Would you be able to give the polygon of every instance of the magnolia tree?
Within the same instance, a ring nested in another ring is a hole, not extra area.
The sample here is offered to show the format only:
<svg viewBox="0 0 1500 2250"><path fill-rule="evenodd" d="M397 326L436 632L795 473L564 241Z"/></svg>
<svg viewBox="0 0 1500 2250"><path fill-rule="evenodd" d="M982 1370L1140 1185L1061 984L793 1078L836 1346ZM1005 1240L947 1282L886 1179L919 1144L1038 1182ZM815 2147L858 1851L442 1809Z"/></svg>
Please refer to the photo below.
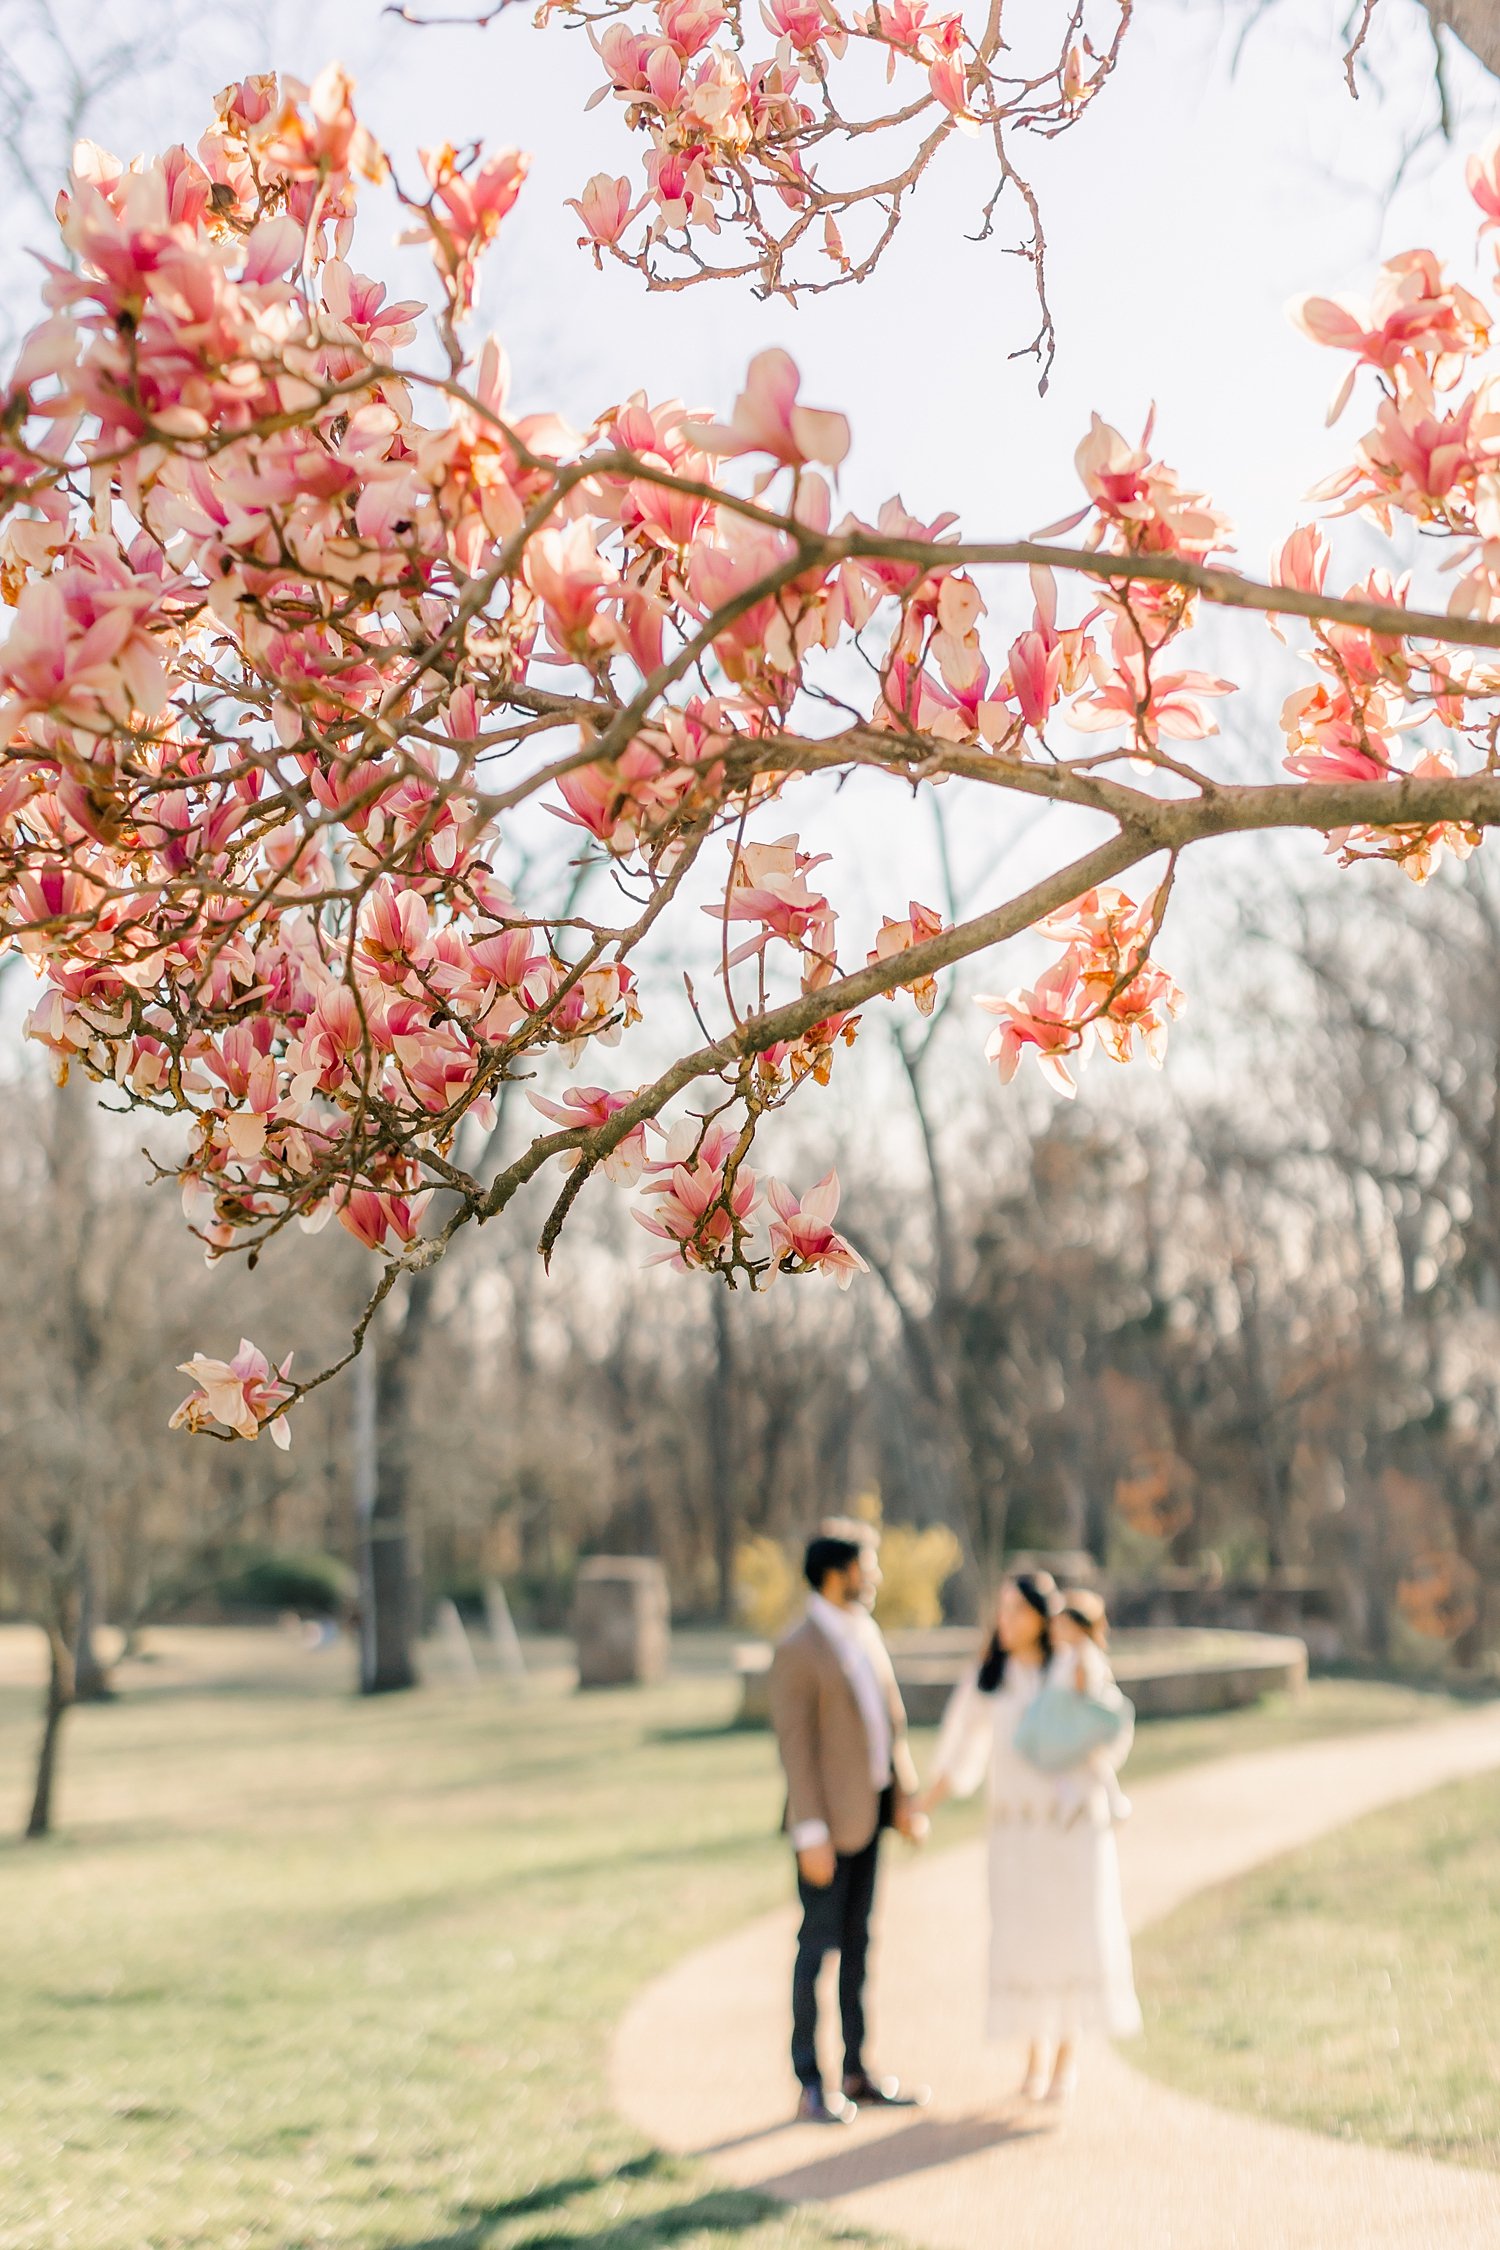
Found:
<svg viewBox="0 0 1500 2250"><path fill-rule="evenodd" d="M179 1121L182 1202L210 1257L259 1253L286 1227L343 1226L381 1262L351 1353L394 1282L503 1209L545 1166L561 1167L542 1250L595 1177L628 1195L663 1261L758 1290L794 1274L851 1281L862 1262L836 1229L838 1186L765 1177L755 1143L764 1119L827 1082L871 1002L930 1009L941 973L1027 930L1057 948L1034 986L983 999L1000 1080L1034 1063L1066 1094L1084 1048L1158 1060L1181 993L1153 956L1183 850L1229 832L1319 831L1342 861L1391 860L1417 880L1500 818L1500 435L1485 303L1421 250L1390 261L1368 306L1316 298L1297 317L1373 392L1374 420L1322 498L1394 539L1413 521L1455 566L1447 609L1419 608L1393 566L1333 596L1325 532L1292 525L1266 585L1230 570L1227 520L1152 452L1096 419L1076 453L1083 506L1044 538L981 542L888 500L873 522L836 514L831 482L850 441L842 414L805 405L789 358L760 354L726 420L637 394L584 430L509 412L499 347L463 341L479 253L518 195L523 158L426 152L426 192L400 196L435 264L434 303L394 302L352 262L358 189L389 171L332 69L312 87L260 77L226 89L200 146L129 167L85 145L59 207L65 253L2 395L0 571L13 614L0 656L0 933L40 978L29 1033L132 1110ZM958 778L989 794L998 844L1018 799L1078 807L1098 839L1043 880L954 924L903 896L875 929L844 930L788 801L808 778L860 772L887 786L899 821L916 793ZM1285 704L1284 777L1231 785L1205 746L1234 683L1191 664L1183 645L1205 601L1304 622L1308 680ZM196 1357L180 1425L286 1443L289 1412L312 1383L248 1342L231 1359ZM614 874L607 910L505 887L502 852L533 805L558 813ZM673 1018L663 940L701 922L705 887L718 937L691 1044L642 1076ZM520 1152L480 1168L468 1153L512 1080L526 1080L538 1123ZM1484 234L1500 230L1500 144L1469 169ZM994 620L1029 570L1024 630Z"/></svg>

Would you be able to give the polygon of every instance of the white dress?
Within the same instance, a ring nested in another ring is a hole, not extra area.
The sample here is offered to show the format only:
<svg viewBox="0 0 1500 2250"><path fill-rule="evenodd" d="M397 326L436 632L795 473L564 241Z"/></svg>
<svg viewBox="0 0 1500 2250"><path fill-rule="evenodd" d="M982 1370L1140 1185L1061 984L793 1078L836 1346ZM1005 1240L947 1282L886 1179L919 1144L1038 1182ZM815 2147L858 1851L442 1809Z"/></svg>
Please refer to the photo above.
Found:
<svg viewBox="0 0 1500 2250"><path fill-rule="evenodd" d="M998 1690L984 1695L972 1673L950 1699L938 1742L934 1778L945 1778L956 1795L969 1795L989 1776L988 1879L991 1925L988 2027L991 2038L1057 2041L1096 2031L1122 2038L1140 2030L1108 1789L1097 1771L1084 1766L1059 1781L1023 1760L1012 1745L1016 1722L1043 1683L1072 1686L1077 1651L1066 1651L1045 1668L1010 1660ZM1090 1693L1116 1693L1105 1659L1092 1647L1085 1653ZM1129 1748L1128 1732L1108 1755L1116 1766Z"/></svg>

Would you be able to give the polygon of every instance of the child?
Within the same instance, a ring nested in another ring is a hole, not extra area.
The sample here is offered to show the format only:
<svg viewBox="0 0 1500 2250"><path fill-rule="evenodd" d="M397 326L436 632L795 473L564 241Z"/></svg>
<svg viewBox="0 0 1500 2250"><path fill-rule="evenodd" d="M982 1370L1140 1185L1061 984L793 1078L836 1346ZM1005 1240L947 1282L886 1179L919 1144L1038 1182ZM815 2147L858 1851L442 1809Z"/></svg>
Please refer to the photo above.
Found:
<svg viewBox="0 0 1500 2250"><path fill-rule="evenodd" d="M1107 1658L1108 1626L1105 1606L1098 1594L1086 1588L1064 1592L1062 1608L1052 1623L1053 1659L1052 1684L1109 1703L1119 1696ZM1131 1806L1119 1783L1116 1767L1124 1753L1118 1744L1092 1752L1075 1771L1059 1776L1055 1785L1058 1816L1065 1827L1078 1817L1092 1788L1102 1788L1110 1820L1117 1825L1129 1816Z"/></svg>

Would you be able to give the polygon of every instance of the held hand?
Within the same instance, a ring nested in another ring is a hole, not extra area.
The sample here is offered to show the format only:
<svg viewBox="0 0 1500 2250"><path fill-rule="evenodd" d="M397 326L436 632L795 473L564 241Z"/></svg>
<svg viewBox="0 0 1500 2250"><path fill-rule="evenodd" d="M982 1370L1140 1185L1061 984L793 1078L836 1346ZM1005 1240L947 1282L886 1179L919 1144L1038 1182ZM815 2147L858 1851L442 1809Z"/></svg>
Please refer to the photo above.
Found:
<svg viewBox="0 0 1500 2250"><path fill-rule="evenodd" d="M926 1840L930 1827L922 1798L899 1798L893 1810L893 1824L898 1832L914 1844L920 1844Z"/></svg>
<svg viewBox="0 0 1500 2250"><path fill-rule="evenodd" d="M798 1870L805 1881L814 1888L826 1888L832 1884L836 1870L836 1857L833 1844L829 1842L807 1847L797 1854Z"/></svg>

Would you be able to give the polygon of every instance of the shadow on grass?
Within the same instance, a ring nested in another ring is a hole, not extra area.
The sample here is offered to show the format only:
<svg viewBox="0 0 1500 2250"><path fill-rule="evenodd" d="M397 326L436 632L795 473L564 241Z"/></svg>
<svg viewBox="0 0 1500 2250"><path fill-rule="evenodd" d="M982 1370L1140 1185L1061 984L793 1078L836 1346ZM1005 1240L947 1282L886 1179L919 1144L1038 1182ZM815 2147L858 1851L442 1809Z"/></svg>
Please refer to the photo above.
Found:
<svg viewBox="0 0 1500 2250"><path fill-rule="evenodd" d="M611 2222L589 2231L548 2232L526 2236L513 2246L513 2250L605 2250L659 2250L659 2246L699 2234L740 2235L756 2227L781 2208L773 2199L750 2190L723 2189L709 2192L686 2203Z"/></svg>
<svg viewBox="0 0 1500 2250"><path fill-rule="evenodd" d="M598 2226L567 2224L508 2238L507 2250L606 2250L652 2250L694 2235L737 2236L759 2225L780 2207L771 2197L749 2190L719 2189L629 2218L612 2215ZM388 2243L384 2250L499 2250L498 2233L527 2218L551 2212L567 2218L567 2206L600 2190L626 2183L672 2180L680 2170L672 2158L653 2151L606 2174L579 2174L546 2183L523 2195L481 2208L469 2206L454 2214L460 2224L444 2234Z"/></svg>
<svg viewBox="0 0 1500 2250"><path fill-rule="evenodd" d="M518 2197L481 2208L467 2207L459 2215L490 2227L557 2208L597 2189L623 2183L675 2177L679 2169L674 2160L658 2149L628 2161L605 2173L581 2173L544 2183Z"/></svg>
<svg viewBox="0 0 1500 2250"><path fill-rule="evenodd" d="M42 1989L35 1994L36 2002L43 2007L63 2011L75 2011L114 2008L132 2008L160 2003L170 1996L165 1986L135 1987L111 1986L73 1989Z"/></svg>
<svg viewBox="0 0 1500 2250"><path fill-rule="evenodd" d="M643 1739L648 1745L669 1746L722 1740L726 1737L769 1736L769 1723L763 1720L743 1717L736 1712L723 1719L651 1728L645 1731Z"/></svg>

